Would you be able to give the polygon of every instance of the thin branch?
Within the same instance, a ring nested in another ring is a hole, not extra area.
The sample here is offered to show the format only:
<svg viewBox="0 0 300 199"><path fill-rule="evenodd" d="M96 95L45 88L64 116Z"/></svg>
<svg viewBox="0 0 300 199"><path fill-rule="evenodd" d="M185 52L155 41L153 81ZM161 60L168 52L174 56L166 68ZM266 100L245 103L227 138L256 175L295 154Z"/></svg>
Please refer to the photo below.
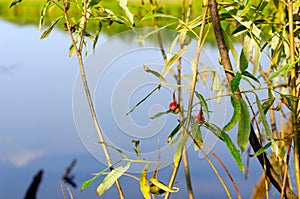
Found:
<svg viewBox="0 0 300 199"><path fill-rule="evenodd" d="M225 70L227 81L230 83L233 78L233 74L226 72L228 71L232 71L232 67L230 59L228 53L222 30L220 23L219 17L216 0L209 0L209 5L211 13L214 32L216 38L217 44L221 57L221 61L223 66ZM257 157L259 161L262 166L266 165L266 174L269 179L274 186L279 192L284 191L285 193L286 198L291 198L296 199L297 197L295 193L289 188L287 186L285 190L281 189L282 182L273 168L265 153L263 153L258 156ZM255 152L257 152L261 147L261 145L258 140L251 124L251 128L249 140L252 147ZM239 92L239 88L236 97L238 98L242 98L241 94Z"/></svg>
<svg viewBox="0 0 300 199"><path fill-rule="evenodd" d="M88 101L88 105L89 105L92 118L96 129L100 142L103 143L105 142L105 140L97 118L94 106L87 81L86 75L83 62L82 54L81 49L82 51L82 47L78 48L75 40L72 34L71 27L65 3L65 0L61 0L64 7L64 16L66 23L67 29L73 45L76 53L80 69L81 76L84 87L85 93ZM102 144L101 144L108 166L112 169L113 169L112 162L107 148L105 144ZM119 195L120 199L125 199L122 189L118 180L116 181L116 185ZM87 4L88 0L83 0L84 6L84 10L85 8L84 14L86 15ZM86 27L86 20L84 20L84 23L83 28ZM84 34L81 35L84 37ZM81 31L85 31L84 29ZM81 43L83 42L81 39Z"/></svg>

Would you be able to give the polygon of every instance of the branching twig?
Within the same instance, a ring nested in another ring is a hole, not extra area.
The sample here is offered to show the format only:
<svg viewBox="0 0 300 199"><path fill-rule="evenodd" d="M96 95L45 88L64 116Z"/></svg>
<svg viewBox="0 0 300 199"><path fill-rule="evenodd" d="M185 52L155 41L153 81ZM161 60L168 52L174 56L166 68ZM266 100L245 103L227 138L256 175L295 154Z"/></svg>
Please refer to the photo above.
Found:
<svg viewBox="0 0 300 199"><path fill-rule="evenodd" d="M225 42L220 23L218 12L216 0L209 0L209 5L211 13L212 18L212 22L215 35L218 47L221 57L221 61L226 73L227 81L230 83L234 76L230 73L226 72L227 71L232 71L232 67ZM267 157L265 153L263 153L258 156L257 157L263 167L266 165L266 174L269 179L276 189L281 193L281 188L282 182L273 168ZM255 152L259 150L261 146L257 138L254 130L251 124L251 128L249 140L252 147ZM285 190L284 190L286 198L291 198L295 199L297 198L296 194L289 188L287 186ZM241 94L237 94L237 98L242 98Z"/></svg>

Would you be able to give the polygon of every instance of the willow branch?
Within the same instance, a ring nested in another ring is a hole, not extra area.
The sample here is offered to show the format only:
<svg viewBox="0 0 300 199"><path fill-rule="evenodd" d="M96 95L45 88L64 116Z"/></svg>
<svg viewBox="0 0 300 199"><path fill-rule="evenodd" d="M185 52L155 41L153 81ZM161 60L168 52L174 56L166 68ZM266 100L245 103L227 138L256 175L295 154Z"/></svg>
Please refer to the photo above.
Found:
<svg viewBox="0 0 300 199"><path fill-rule="evenodd" d="M230 84L234 76L232 73L228 73L227 71L233 71L232 66L227 49L222 30L220 23L219 15L218 13L216 0L209 0L209 4L211 15L214 32L216 39L217 44L221 58L221 61L224 68L227 80ZM267 158L265 153L263 153L258 156L257 157L259 161L262 166L266 165L266 174L269 180L280 193L284 191L285 193L286 198L291 198L296 199L297 197L295 193L288 187L287 187L283 191L281 187L282 183L282 182L273 168L268 158ZM252 147L255 152L257 152L261 147L261 146L257 138L254 130L251 124L251 128L249 140ZM239 92L239 88L236 97L238 98L242 98L241 94Z"/></svg>
<svg viewBox="0 0 300 199"><path fill-rule="evenodd" d="M81 38L80 47L78 48L75 40L71 30L71 26L68 15L66 7L65 0L61 0L64 7L64 16L66 23L67 29L76 53L80 69L81 76L84 88L91 114L99 139L101 143L105 143L105 140L97 118L94 106L87 81L87 79L83 62L82 54L81 49L82 51L83 38ZM107 163L110 168L113 169L112 162L107 148L105 144L101 144ZM83 3L85 17L84 15L84 23L82 28L85 28L86 26L87 21L86 17L87 11L87 6L88 0L84 0ZM123 199L125 198L122 189L118 180L117 179L116 184L120 198ZM83 32L81 36L84 37L84 33L85 29L82 29L82 33Z"/></svg>

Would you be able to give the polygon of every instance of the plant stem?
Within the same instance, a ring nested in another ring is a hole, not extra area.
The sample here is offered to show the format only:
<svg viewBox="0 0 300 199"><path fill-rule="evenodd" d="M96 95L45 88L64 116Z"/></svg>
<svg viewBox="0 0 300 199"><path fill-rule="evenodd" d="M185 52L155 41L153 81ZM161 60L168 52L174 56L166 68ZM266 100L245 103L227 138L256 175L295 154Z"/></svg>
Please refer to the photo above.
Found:
<svg viewBox="0 0 300 199"><path fill-rule="evenodd" d="M300 149L299 144L300 146L300 141L299 134L297 130L298 126L297 122L298 112L298 100L294 100L293 102L292 117L292 126L294 137L294 166L296 182L298 193L300 192L300 176L299 163L300 163L299 159ZM294 57L295 52L294 41L293 12L293 1L289 0L287 5L288 13L289 38L290 50L290 63L293 63L295 60L295 55ZM296 66L291 69L290 76L290 81L291 95L296 97L298 96L297 89L297 73ZM298 199L300 199L300 194L298 194Z"/></svg>
<svg viewBox="0 0 300 199"><path fill-rule="evenodd" d="M87 16L87 6L88 0L84 0L83 3L84 10L83 14L84 20L81 35L81 39L79 48L78 49L77 44L72 34L70 20L69 22L67 11L65 5L65 0L61 0L64 7L64 16L66 23L68 32L75 50L77 57L80 69L81 76L84 87L85 92L93 121L100 141L101 143L105 143L105 140L97 118L94 106L87 81L86 75L84 67L82 55L82 51L84 39L84 32L86 27L87 19L86 14ZM111 170L113 170L112 162L107 148L105 144L101 144L107 163ZM125 199L122 189L118 180L117 179L116 184L120 199Z"/></svg>
<svg viewBox="0 0 300 199"><path fill-rule="evenodd" d="M208 7L206 5L204 12L202 20L202 24L200 30L197 47L197 51L195 57L196 59L194 64L193 72L192 87L191 87L189 100L188 107L186 123L185 128L185 133L188 133L189 123L190 123L193 101L194 94L197 80L198 70L199 59L201 50L202 37L203 37L205 23L207 11L208 11ZM177 174L181 159L181 157L177 165L174 166L173 172L168 185L171 188L173 185L175 178ZM168 199L170 194L170 192L167 192L164 198L164 199Z"/></svg>
<svg viewBox="0 0 300 199"><path fill-rule="evenodd" d="M216 0L209 0L209 4L214 32L216 38L217 44L221 57L221 61L223 66L225 70L227 81L230 83L233 78L233 74L226 72L229 71L233 71L232 67L225 42L222 30L220 23L219 15L218 13ZM284 190L281 189L282 182L273 168L270 162L265 153L263 153L258 156L257 157L259 161L262 166L266 165L266 174L268 178L274 186L279 192L284 191L285 193L285 197L287 198L291 198L296 199L297 197L295 193L288 187ZM257 152L261 147L261 146L257 138L254 130L251 124L251 128L249 140L252 147L255 152ZM238 93L235 97L242 98L238 88Z"/></svg>

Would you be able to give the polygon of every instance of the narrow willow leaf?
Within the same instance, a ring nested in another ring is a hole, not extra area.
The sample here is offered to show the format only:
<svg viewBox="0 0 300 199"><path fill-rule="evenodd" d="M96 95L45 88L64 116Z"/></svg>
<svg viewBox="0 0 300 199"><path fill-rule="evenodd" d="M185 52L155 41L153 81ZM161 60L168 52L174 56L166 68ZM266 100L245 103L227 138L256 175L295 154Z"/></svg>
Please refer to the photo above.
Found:
<svg viewBox="0 0 300 199"><path fill-rule="evenodd" d="M257 95L256 96L256 101L259 113L259 116L263 124L264 128L265 131L267 136L268 136L271 141L271 147L272 151L276 154L276 158L278 156L278 152L279 152L278 146L274 140L271 133L270 127L268 123L265 115L264 112L263 108L259 99Z"/></svg>
<svg viewBox="0 0 300 199"><path fill-rule="evenodd" d="M171 53L172 53L178 41L178 39L180 39L181 34L182 36L182 31L179 35L177 35L170 45L168 49L167 57L171 57ZM185 38L185 35L184 36Z"/></svg>
<svg viewBox="0 0 300 199"><path fill-rule="evenodd" d="M40 39L43 39L47 37L48 35L49 37L49 35L55 26L63 16L61 16L59 17L52 22L52 24L48 27L49 28L45 30L41 36Z"/></svg>
<svg viewBox="0 0 300 199"><path fill-rule="evenodd" d="M233 78L230 83L231 87L231 89L233 93L236 92L239 86L241 79L241 73L239 72L237 72Z"/></svg>
<svg viewBox="0 0 300 199"><path fill-rule="evenodd" d="M172 131L168 137L167 142L168 143L172 140L175 135L177 135L177 134L181 127L185 124L186 118L184 118L182 122L179 122L179 123Z"/></svg>
<svg viewBox="0 0 300 199"><path fill-rule="evenodd" d="M253 1L254 0L247 0L246 3L247 4L243 6L245 7L239 11L242 11L239 13L238 11L238 15L240 16L243 16L247 14L248 14L249 10L250 11Z"/></svg>
<svg viewBox="0 0 300 199"><path fill-rule="evenodd" d="M152 31L151 31L145 35L139 37L139 39L137 39L137 43L143 43L145 39L152 35L157 33L162 30L168 27L169 26L171 26L175 24L176 23L170 23L162 27L155 29Z"/></svg>
<svg viewBox="0 0 300 199"><path fill-rule="evenodd" d="M145 65L144 66L144 70L147 72L152 74L158 78L163 82L166 82L166 79L159 73L158 72L151 69Z"/></svg>
<svg viewBox="0 0 300 199"><path fill-rule="evenodd" d="M178 192L179 190L179 188L174 187L171 189L166 185L163 183L152 177L150 178L150 182L159 188L167 192Z"/></svg>
<svg viewBox="0 0 300 199"><path fill-rule="evenodd" d="M161 85L160 84L152 90L149 94L136 104L130 111L126 113L126 116L133 112L138 106L142 103L155 92L155 91L160 89Z"/></svg>
<svg viewBox="0 0 300 199"><path fill-rule="evenodd" d="M242 74L242 75L250 78L259 84L260 84L259 80L252 74L247 71L243 71Z"/></svg>
<svg viewBox="0 0 300 199"><path fill-rule="evenodd" d="M240 61L239 59L240 63L240 69L242 72L246 70L248 67L248 61L245 55L243 50L242 49L240 56Z"/></svg>
<svg viewBox="0 0 300 199"><path fill-rule="evenodd" d="M204 123L204 127L211 131L212 133L222 140L221 136L222 130L216 125L212 123L206 122Z"/></svg>
<svg viewBox="0 0 300 199"><path fill-rule="evenodd" d="M244 100L241 99L240 101L241 107L241 112L240 117L238 123L238 129L237 142L242 152L244 151L248 143L249 135L250 137L251 124L250 113L247 104Z"/></svg>
<svg viewBox="0 0 300 199"><path fill-rule="evenodd" d="M240 118L241 112L241 105L239 101L236 97L232 96L231 97L231 103L233 107L233 114L229 122L223 127L223 131L228 131L230 130L236 125Z"/></svg>
<svg viewBox="0 0 300 199"><path fill-rule="evenodd" d="M40 15L39 26L38 30L40 31L43 25L44 19L45 16L49 6L50 6L51 2L52 1L47 1L44 5Z"/></svg>
<svg viewBox="0 0 300 199"><path fill-rule="evenodd" d="M130 11L127 6L127 0L118 0L119 2L120 7L122 7L125 12L125 13L129 20L132 26L133 25L134 27L134 22L133 15Z"/></svg>
<svg viewBox="0 0 300 199"><path fill-rule="evenodd" d="M104 179L100 185L98 186L97 191L98 196L100 196L114 184L118 179L120 177L128 170L130 166L130 161L125 167L121 166L117 168L116 168L109 173Z"/></svg>
<svg viewBox="0 0 300 199"><path fill-rule="evenodd" d="M184 136L183 136L178 144L177 149L173 157L174 165L176 166L178 165L182 155L183 150L186 144L188 137L188 135L184 134Z"/></svg>
<svg viewBox="0 0 300 199"><path fill-rule="evenodd" d="M98 41L98 39L102 29L102 24L100 20L99 22L96 30L95 37L93 44L93 51L95 51L96 45Z"/></svg>
<svg viewBox="0 0 300 199"><path fill-rule="evenodd" d="M105 142L97 142L98 144L102 144L106 146L111 148L117 152L122 156L124 157L124 159L128 158L126 154L127 153L125 153L120 149L116 147Z"/></svg>
<svg viewBox="0 0 300 199"><path fill-rule="evenodd" d="M15 1L11 1L13 2L11 3L9 8L10 8L17 5L18 4L22 2L22 0L13 0Z"/></svg>
<svg viewBox="0 0 300 199"><path fill-rule="evenodd" d="M253 67L252 74L256 74L258 70L259 66L259 63L261 55L260 45L258 43L254 42L253 55Z"/></svg>
<svg viewBox="0 0 300 199"><path fill-rule="evenodd" d="M163 115L171 113L171 110L168 110L164 112L160 112L156 114L155 115L150 117L151 119L155 119Z"/></svg>
<svg viewBox="0 0 300 199"><path fill-rule="evenodd" d="M201 146L203 142L202 134L200 126L193 118L191 121L191 130L190 130L192 134L193 138L193 140L194 138L196 142L197 140L198 145ZM198 146L194 143L194 149L195 151L199 150Z"/></svg>
<svg viewBox="0 0 300 199"><path fill-rule="evenodd" d="M246 32L247 30L247 28L245 26L241 25L239 26L232 32L232 36L236 37Z"/></svg>
<svg viewBox="0 0 300 199"><path fill-rule="evenodd" d="M224 32L223 30L224 36L224 38L232 54L235 61L236 67L237 69L238 67L238 54L235 48L234 49L234 45L232 39L231 40L232 36L230 34L230 27L231 27L229 23L225 30Z"/></svg>
<svg viewBox="0 0 300 199"><path fill-rule="evenodd" d="M140 149L139 151L138 147L140 143L140 140L131 140L131 143L134 143L134 151L135 151L138 158L140 158Z"/></svg>
<svg viewBox="0 0 300 199"><path fill-rule="evenodd" d="M172 67L175 62L184 54L187 49L186 48L182 48L169 59L164 67L162 73L160 74L164 77L166 76L169 71Z"/></svg>
<svg viewBox="0 0 300 199"><path fill-rule="evenodd" d="M272 143L270 142L269 142L261 148L260 148L255 154L251 155L255 157L258 156L264 152L270 147Z"/></svg>
<svg viewBox="0 0 300 199"><path fill-rule="evenodd" d="M108 166L107 168L106 168L100 172L92 178L83 182L81 186L80 192L81 192L86 188L90 186L94 181L95 180L100 176L104 174L109 168Z"/></svg>
<svg viewBox="0 0 300 199"><path fill-rule="evenodd" d="M140 189L145 199L150 199L150 187L148 183L147 178L148 164L146 164L141 174L140 175Z"/></svg>
<svg viewBox="0 0 300 199"><path fill-rule="evenodd" d="M72 57L73 56L75 51L74 44L72 43L69 48L69 57Z"/></svg>
<svg viewBox="0 0 300 199"><path fill-rule="evenodd" d="M279 68L281 69L279 69L273 73L269 76L268 80L266 80L266 82L271 80L275 77L276 77L282 73L286 71L289 66L288 64L286 65L284 65Z"/></svg>
<svg viewBox="0 0 300 199"><path fill-rule="evenodd" d="M272 97L270 98L269 98L267 102L265 102L262 106L264 114L266 114L272 105L274 103L275 99L276 98Z"/></svg>
<svg viewBox="0 0 300 199"><path fill-rule="evenodd" d="M179 21L180 19L172 15L170 15L159 13L156 13L152 14L148 14L142 18L142 21L147 19L151 19L156 17L167 18L174 19Z"/></svg>
<svg viewBox="0 0 300 199"><path fill-rule="evenodd" d="M203 96L203 94L202 96L199 92L195 91L195 94L201 104L204 109L204 110L207 115L209 121L209 113L208 106Z"/></svg>
<svg viewBox="0 0 300 199"><path fill-rule="evenodd" d="M236 163L238 167L241 171L243 174L244 172L244 166L242 162L242 158L240 153L236 147L233 143L229 136L225 133L223 132L222 131L221 136L225 143L229 151L233 157L236 162Z"/></svg>

